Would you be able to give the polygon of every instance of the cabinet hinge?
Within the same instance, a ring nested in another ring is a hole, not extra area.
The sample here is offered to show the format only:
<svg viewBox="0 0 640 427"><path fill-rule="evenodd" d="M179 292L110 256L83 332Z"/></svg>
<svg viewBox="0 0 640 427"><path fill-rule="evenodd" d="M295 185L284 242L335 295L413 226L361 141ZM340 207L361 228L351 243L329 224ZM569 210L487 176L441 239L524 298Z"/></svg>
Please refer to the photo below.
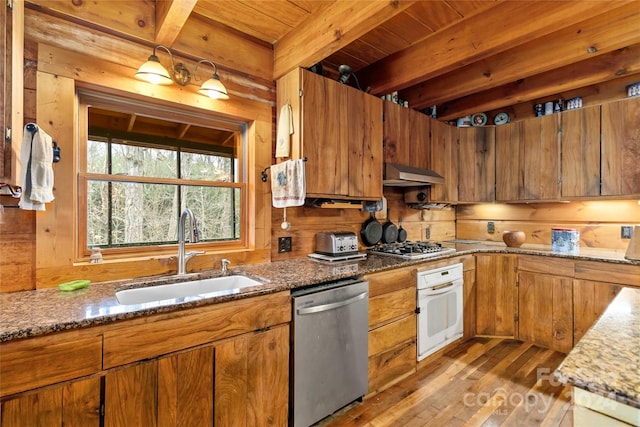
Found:
<svg viewBox="0 0 640 427"><path fill-rule="evenodd" d="M6 4L8 9L13 9L13 0L6 0Z"/></svg>
<svg viewBox="0 0 640 427"><path fill-rule="evenodd" d="M303 91L301 88L299 91L299 97L302 98L303 96Z"/></svg>
<svg viewBox="0 0 640 427"><path fill-rule="evenodd" d="M10 144L12 139L11 134L11 127L7 127L5 131L5 142Z"/></svg>
<svg viewBox="0 0 640 427"><path fill-rule="evenodd" d="M415 312L415 314L420 314L421 312L420 307L416 307Z"/></svg>
<svg viewBox="0 0 640 427"><path fill-rule="evenodd" d="M519 321L519 317L517 313L515 314L514 315L514 321L517 322Z"/></svg>
<svg viewBox="0 0 640 427"><path fill-rule="evenodd" d="M100 410L100 416L103 417L104 417L105 413L105 406L104 402L101 402L99 412Z"/></svg>

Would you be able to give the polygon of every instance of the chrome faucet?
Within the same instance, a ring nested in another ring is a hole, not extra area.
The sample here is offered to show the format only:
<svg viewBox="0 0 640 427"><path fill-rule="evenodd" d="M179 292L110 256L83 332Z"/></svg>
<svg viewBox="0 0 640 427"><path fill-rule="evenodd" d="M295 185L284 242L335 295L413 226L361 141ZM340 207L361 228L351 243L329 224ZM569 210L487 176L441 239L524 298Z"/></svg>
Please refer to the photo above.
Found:
<svg viewBox="0 0 640 427"><path fill-rule="evenodd" d="M197 243L199 240L198 231L196 218L190 209L185 209L182 213L179 221L178 232L178 275L182 275L186 274L186 263L193 257L198 254L204 254L204 251L195 251L185 254L185 228L187 216L189 219L190 243Z"/></svg>
<svg viewBox="0 0 640 427"><path fill-rule="evenodd" d="M227 259L222 259L221 262L221 271L224 273L228 272L228 265L229 265L231 261Z"/></svg>

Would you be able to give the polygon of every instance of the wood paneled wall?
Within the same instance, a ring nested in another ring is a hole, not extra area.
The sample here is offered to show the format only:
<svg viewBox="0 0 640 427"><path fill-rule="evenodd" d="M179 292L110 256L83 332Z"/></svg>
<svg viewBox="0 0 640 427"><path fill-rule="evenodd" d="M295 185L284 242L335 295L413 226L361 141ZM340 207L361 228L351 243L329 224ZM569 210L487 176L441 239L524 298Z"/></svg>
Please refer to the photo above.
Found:
<svg viewBox="0 0 640 427"><path fill-rule="evenodd" d="M354 231L357 235L361 251L367 249L362 244L360 237L361 225L370 217L369 213L356 209L314 208L297 207L287 209L287 220L291 225L290 230L284 230L280 227L283 220L283 209L272 209L272 231L271 256L272 260L280 260L305 256L315 250L315 234L320 231ZM403 219L403 228L407 230L408 240L425 240L428 229L430 240L439 241L455 238L455 207L441 210L418 210L408 207L404 202L404 194L401 189L393 188L385 188L384 193L389 210L389 215L392 222L399 227L399 217ZM278 237L292 236L292 252L286 253L278 253ZM383 224L386 220L386 212L378 212L375 217Z"/></svg>
<svg viewBox="0 0 640 427"><path fill-rule="evenodd" d="M621 238L621 226L640 224L640 206L636 200L611 201L580 201L565 203L497 204L466 205L457 207L456 235L458 239L466 239L496 242L502 242L502 233L507 230L523 230L526 234L526 243L532 244L551 245L551 227L565 227L574 228L580 231L580 246L587 247L618 249L626 249L630 240ZM491 220L495 225L495 233L487 233L487 224Z"/></svg>

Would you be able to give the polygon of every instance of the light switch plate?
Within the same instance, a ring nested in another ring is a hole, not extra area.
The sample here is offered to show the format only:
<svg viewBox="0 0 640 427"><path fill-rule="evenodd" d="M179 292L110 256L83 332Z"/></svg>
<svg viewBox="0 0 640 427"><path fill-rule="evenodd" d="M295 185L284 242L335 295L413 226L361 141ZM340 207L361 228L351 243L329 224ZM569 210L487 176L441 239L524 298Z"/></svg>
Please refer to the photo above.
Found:
<svg viewBox="0 0 640 427"><path fill-rule="evenodd" d="M487 232L491 234L495 233L495 223L493 221L489 221L487 224Z"/></svg>
<svg viewBox="0 0 640 427"><path fill-rule="evenodd" d="M621 238L624 239L631 239L633 231L633 230L632 226L621 226Z"/></svg>

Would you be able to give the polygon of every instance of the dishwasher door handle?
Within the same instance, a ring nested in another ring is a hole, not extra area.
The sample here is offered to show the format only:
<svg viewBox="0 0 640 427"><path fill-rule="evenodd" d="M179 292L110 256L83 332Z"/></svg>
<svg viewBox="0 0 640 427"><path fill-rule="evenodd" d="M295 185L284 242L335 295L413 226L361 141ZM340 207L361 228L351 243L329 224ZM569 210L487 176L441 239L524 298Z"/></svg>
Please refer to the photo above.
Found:
<svg viewBox="0 0 640 427"><path fill-rule="evenodd" d="M300 315L312 314L331 310L349 305L358 301L366 298L369 292L364 292L348 299L331 303L297 309L297 314Z"/></svg>

